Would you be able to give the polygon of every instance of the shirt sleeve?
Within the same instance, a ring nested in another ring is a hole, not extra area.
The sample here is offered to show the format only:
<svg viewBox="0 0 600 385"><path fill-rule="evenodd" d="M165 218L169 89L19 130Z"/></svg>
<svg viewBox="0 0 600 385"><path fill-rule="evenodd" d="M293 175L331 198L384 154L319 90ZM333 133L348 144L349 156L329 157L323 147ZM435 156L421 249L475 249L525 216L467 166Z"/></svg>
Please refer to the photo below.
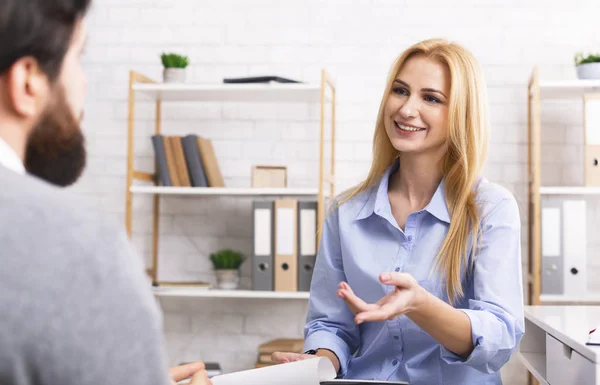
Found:
<svg viewBox="0 0 600 385"><path fill-rule="evenodd" d="M307 320L304 333L305 339L305 350L314 349L327 349L333 351L339 359L340 365L339 375L343 376L346 374L349 360L359 345L359 328L354 322L354 316L343 300L336 296L338 284L346 279L343 269L340 242L337 208L327 218L324 224L321 240L311 283Z"/></svg>
<svg viewBox="0 0 600 385"><path fill-rule="evenodd" d="M474 298L469 299L469 309L461 309L470 319L474 350L466 359L455 354L442 346L442 359L449 364L468 365L485 373L491 373L499 371L517 349L524 332L524 320L521 255L521 226L518 206L513 197L504 199L495 206L484 219L481 243L474 261L473 282Z"/></svg>

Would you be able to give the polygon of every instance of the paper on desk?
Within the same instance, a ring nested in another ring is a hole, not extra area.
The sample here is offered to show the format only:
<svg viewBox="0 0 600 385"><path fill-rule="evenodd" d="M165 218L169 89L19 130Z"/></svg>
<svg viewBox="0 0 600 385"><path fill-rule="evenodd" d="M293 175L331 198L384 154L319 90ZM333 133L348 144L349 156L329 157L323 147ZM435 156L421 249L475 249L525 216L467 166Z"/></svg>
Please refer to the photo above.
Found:
<svg viewBox="0 0 600 385"><path fill-rule="evenodd" d="M319 385L321 381L326 381L334 379L337 376L333 365L329 359L325 357L319 357L288 363L275 365L232 373L215 376L211 378L213 385L279 385L283 384L290 385Z"/></svg>

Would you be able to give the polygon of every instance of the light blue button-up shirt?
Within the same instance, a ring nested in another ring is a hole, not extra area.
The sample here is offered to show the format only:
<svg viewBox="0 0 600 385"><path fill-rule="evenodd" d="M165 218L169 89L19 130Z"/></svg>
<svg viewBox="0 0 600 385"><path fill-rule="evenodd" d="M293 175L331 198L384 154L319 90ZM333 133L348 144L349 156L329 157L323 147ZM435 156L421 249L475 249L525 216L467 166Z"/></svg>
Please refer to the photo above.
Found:
<svg viewBox="0 0 600 385"><path fill-rule="evenodd" d="M502 384L499 370L516 350L524 332L521 256L521 225L517 203L509 191L484 179L479 182L477 202L480 208L483 233L472 274L461 273L465 296L453 306L470 317L474 350L466 359L452 353L404 315L391 321L355 324L353 315L343 300L336 296L338 282L346 281L357 295L368 303L374 303L391 291L391 287L381 284L378 277L381 272L399 271L409 273L430 293L448 302L444 281L429 273L449 228L450 217L444 196L444 180L440 184L429 204L423 209L408 216L404 232L400 229L392 214L388 194L388 179L398 168L397 160L386 172L378 185L356 196L327 215L312 280L305 336L305 350L323 348L333 351L340 360L342 377L356 379L395 380L407 381L412 385L429 385Z"/></svg>

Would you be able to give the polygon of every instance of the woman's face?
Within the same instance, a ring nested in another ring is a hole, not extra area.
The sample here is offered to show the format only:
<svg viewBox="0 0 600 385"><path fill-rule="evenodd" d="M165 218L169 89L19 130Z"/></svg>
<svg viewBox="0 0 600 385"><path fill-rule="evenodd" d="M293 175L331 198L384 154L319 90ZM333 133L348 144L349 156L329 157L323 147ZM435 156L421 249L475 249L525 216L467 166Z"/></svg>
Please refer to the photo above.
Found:
<svg viewBox="0 0 600 385"><path fill-rule="evenodd" d="M384 124L388 137L396 150L403 153L421 153L445 151L448 134L448 98L450 90L450 76L448 68L440 62L417 55L407 60L396 77L384 108Z"/></svg>

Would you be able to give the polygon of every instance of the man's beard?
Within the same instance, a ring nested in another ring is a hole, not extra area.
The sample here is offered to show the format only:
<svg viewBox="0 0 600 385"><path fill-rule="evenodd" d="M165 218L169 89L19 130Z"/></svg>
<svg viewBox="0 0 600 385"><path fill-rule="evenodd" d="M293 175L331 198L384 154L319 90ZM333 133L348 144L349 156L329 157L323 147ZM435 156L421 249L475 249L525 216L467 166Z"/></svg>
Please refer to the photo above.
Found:
<svg viewBox="0 0 600 385"><path fill-rule="evenodd" d="M29 135L25 157L25 167L29 173L58 186L68 186L74 183L81 175L86 163L86 155L84 139L79 122L74 116L71 109L68 105L63 87L57 85L54 94L43 115L39 122Z"/></svg>

